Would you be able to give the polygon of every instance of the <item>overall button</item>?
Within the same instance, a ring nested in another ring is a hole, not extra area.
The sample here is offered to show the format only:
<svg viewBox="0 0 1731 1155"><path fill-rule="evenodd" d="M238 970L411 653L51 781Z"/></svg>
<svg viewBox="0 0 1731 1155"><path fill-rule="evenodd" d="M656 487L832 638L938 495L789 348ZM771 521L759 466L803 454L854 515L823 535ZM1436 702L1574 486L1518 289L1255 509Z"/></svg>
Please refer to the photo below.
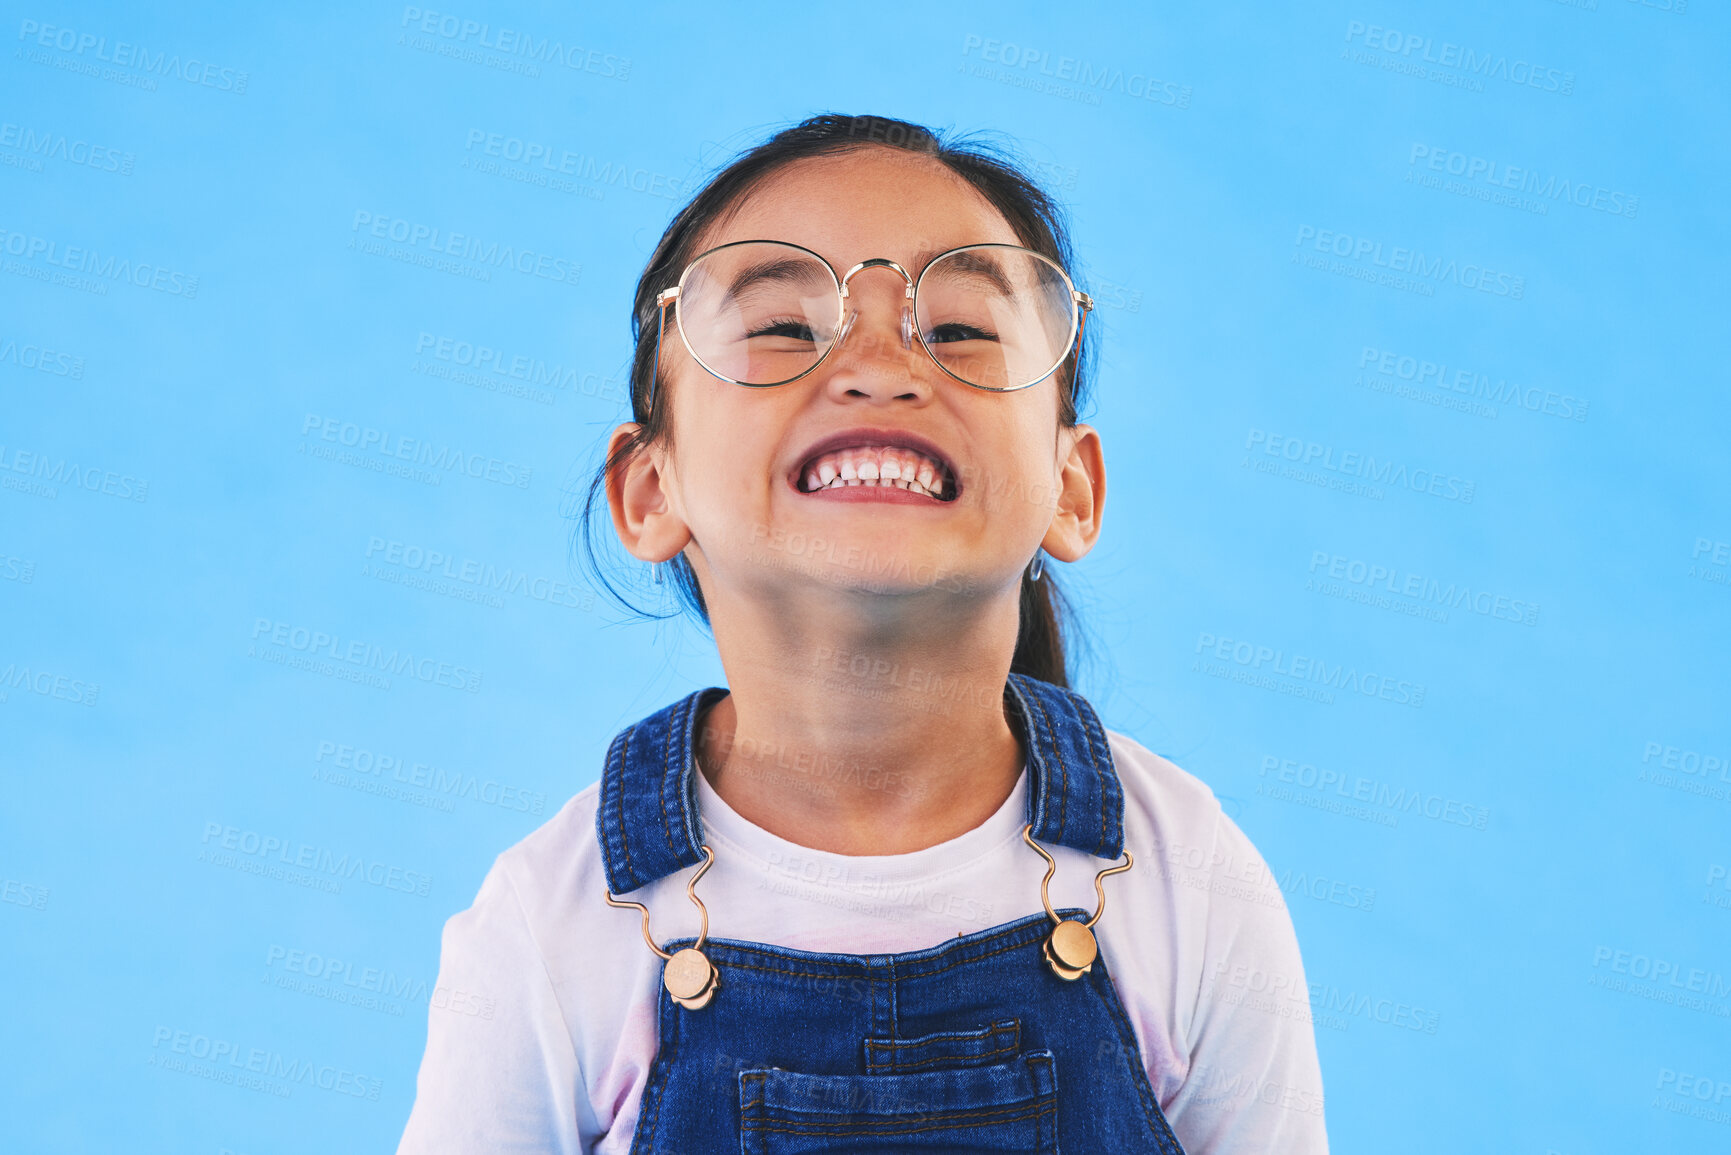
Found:
<svg viewBox="0 0 1731 1155"><path fill-rule="evenodd" d="M708 1003L713 995L718 976L713 966L702 952L692 947L687 947L675 953L667 962L664 969L664 986L673 1000L692 1010L700 1009Z"/></svg>
<svg viewBox="0 0 1731 1155"><path fill-rule="evenodd" d="M1091 930L1079 920L1065 920L1058 923L1050 937L1050 951L1055 958L1070 969L1086 972L1095 960L1098 952L1096 940Z"/></svg>

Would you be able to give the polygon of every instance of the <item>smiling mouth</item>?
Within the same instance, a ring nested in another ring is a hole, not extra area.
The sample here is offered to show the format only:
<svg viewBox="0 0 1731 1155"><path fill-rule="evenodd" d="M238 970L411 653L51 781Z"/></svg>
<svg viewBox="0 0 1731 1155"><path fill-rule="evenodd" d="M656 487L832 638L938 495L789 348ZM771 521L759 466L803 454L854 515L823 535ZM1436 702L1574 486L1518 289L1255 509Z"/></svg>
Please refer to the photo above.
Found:
<svg viewBox="0 0 1731 1155"><path fill-rule="evenodd" d="M952 472L944 461L927 453L902 445L858 445L832 449L813 456L800 467L797 489L803 493L856 488L893 488L940 502L955 501L957 489Z"/></svg>

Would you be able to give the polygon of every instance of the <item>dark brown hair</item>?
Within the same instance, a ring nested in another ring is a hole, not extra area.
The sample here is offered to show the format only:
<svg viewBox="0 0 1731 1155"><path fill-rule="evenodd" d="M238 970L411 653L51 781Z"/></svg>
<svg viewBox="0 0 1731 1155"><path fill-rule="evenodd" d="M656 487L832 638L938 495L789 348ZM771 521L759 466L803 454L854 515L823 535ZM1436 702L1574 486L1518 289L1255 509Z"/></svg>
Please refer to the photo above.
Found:
<svg viewBox="0 0 1731 1155"><path fill-rule="evenodd" d="M585 566L603 589L629 612L656 617L624 595L600 564L596 510L605 507L605 486L608 473L648 446L671 435L665 388L655 388L659 291L677 282L706 229L777 170L796 161L866 148L887 148L931 157L968 182L999 211L1023 245L1057 261L1075 276L1068 233L1060 208L1003 149L974 138L943 139L926 127L895 119L827 114L807 119L770 137L717 172L669 224L637 283L631 322L635 348L630 375L633 420L643 427L600 466L591 482L581 509L578 542ZM1067 687L1065 623L1072 611L1049 571L1039 581L1021 578L1018 636L1011 671ZM1061 422L1074 426L1086 390L1086 337L1081 351L1058 369ZM707 623L709 615L696 576L682 555L664 565L681 605Z"/></svg>

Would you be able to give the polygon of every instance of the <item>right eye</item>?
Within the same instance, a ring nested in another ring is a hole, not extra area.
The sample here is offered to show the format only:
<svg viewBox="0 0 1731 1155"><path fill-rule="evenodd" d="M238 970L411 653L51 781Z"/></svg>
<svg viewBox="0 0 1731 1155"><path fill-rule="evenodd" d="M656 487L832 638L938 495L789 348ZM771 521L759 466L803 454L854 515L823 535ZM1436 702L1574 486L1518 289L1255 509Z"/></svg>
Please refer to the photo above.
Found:
<svg viewBox="0 0 1731 1155"><path fill-rule="evenodd" d="M998 339L997 334L989 329L959 321L952 321L934 325L925 337L928 344L943 344L970 341L994 341Z"/></svg>
<svg viewBox="0 0 1731 1155"><path fill-rule="evenodd" d="M787 317L769 319L758 323L749 328L746 333L747 339L766 337L773 337L805 341L815 343L816 337L808 321L804 318Z"/></svg>

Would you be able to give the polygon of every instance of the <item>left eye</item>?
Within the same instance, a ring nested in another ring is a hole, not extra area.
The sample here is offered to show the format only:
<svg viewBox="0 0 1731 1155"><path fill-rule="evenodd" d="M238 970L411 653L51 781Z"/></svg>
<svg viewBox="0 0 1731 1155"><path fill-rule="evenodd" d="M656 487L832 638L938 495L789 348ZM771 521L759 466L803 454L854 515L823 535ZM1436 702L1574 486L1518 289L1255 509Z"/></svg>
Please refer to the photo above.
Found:
<svg viewBox="0 0 1731 1155"><path fill-rule="evenodd" d="M928 344L948 343L979 340L996 341L998 336L991 331L961 322L938 324L924 335Z"/></svg>
<svg viewBox="0 0 1731 1155"><path fill-rule="evenodd" d="M815 343L816 337L810 325L802 320L785 319L762 323L750 330L746 335L748 339L763 337L779 337Z"/></svg>

